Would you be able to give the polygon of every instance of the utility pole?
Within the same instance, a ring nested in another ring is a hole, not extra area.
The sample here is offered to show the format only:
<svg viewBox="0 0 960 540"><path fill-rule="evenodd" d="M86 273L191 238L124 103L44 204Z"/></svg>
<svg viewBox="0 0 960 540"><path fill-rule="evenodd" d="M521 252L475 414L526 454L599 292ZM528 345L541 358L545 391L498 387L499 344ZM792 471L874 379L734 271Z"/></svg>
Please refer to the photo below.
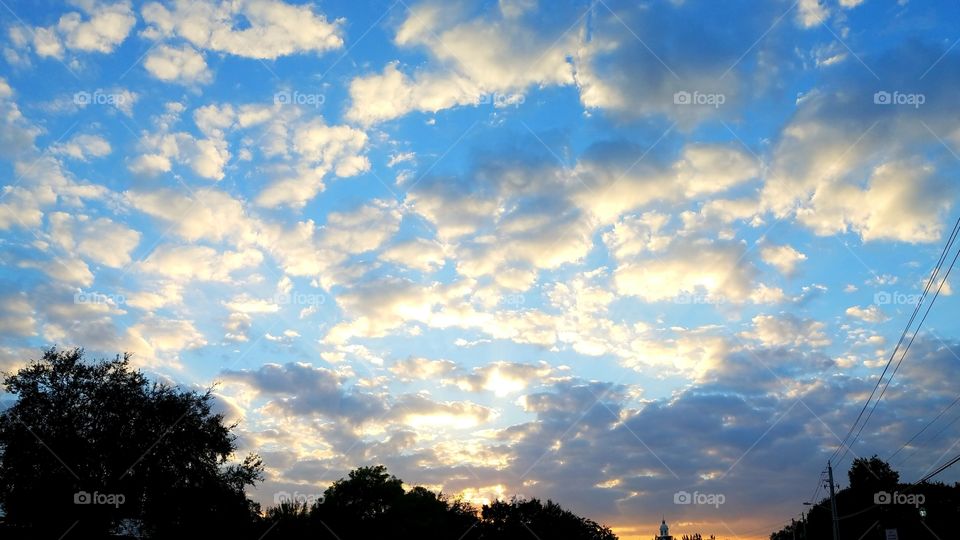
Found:
<svg viewBox="0 0 960 540"><path fill-rule="evenodd" d="M839 520L837 512L835 493L835 489L832 466L828 459L828 473L829 487L831 502L833 533L833 540L839 540Z"/></svg>

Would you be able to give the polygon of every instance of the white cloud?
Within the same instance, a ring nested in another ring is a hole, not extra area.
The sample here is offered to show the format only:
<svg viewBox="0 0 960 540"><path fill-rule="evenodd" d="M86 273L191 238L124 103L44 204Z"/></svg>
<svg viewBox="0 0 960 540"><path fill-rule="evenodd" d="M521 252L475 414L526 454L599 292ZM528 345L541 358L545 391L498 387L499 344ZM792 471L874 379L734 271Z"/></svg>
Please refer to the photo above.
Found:
<svg viewBox="0 0 960 540"><path fill-rule="evenodd" d="M57 24L49 27L37 27L32 30L34 51L41 57L51 57L62 59L66 51L110 53L124 41L136 22L130 2L126 1L113 3L99 2L92 0L81 0L74 3L84 12L69 12L60 17Z"/></svg>
<svg viewBox="0 0 960 540"><path fill-rule="evenodd" d="M723 145L692 144L685 147L676 161L668 169L638 161L637 156L645 153L631 145L617 144L601 148L591 155L587 155L578 162L574 171L574 178L580 181L571 184L578 190L573 197L578 206L588 211L603 222L610 222L625 212L646 206L658 201L677 202L718 194L757 177L761 170L754 157L739 149Z"/></svg>
<svg viewBox="0 0 960 540"><path fill-rule="evenodd" d="M798 347L822 347L830 344L830 340L824 332L825 324L816 320L802 319L790 314L783 314L779 316L769 315L757 315L752 320L752 330L740 333L742 337L759 341L766 347L775 347L791 346Z"/></svg>
<svg viewBox="0 0 960 540"><path fill-rule="evenodd" d="M510 362L496 362L474 369L471 373L457 377L453 382L462 390L473 392L488 391L499 397L503 397L520 392L532 384L541 380L551 374L552 368L544 362L537 364L530 364Z"/></svg>
<svg viewBox="0 0 960 540"><path fill-rule="evenodd" d="M381 73L355 78L350 84L351 106L347 113L348 118L367 124L393 119L412 111L434 112L455 106L478 104L484 95L512 96L521 94L532 85L543 86L574 83L573 70L566 57L579 39L576 32L563 33L560 37L543 35L513 17L466 19L461 6L441 3L424 3L411 8L407 17L397 30L394 41L400 47L425 47L438 66L417 71L411 76L401 72L396 62L387 64Z"/></svg>
<svg viewBox="0 0 960 540"><path fill-rule="evenodd" d="M50 231L53 240L68 253L81 255L90 260L98 262L110 267L121 268L131 261L130 253L137 247L141 236L139 232L106 218L93 219L85 215L74 216L61 212L54 212L49 215Z"/></svg>
<svg viewBox="0 0 960 540"><path fill-rule="evenodd" d="M65 155L80 160L85 161L91 158L97 158L109 155L111 151L110 143L105 139L97 135L87 134L82 134L72 137L68 142L56 144L50 148L53 153Z"/></svg>
<svg viewBox="0 0 960 540"><path fill-rule="evenodd" d="M45 273L56 282L68 285L73 285L83 287L90 286L94 280L94 276L85 262L79 258L67 257L55 257L46 261L29 260L19 261L18 266L22 268L31 268L39 270Z"/></svg>
<svg viewBox="0 0 960 540"><path fill-rule="evenodd" d="M407 382L419 380L436 380L447 376L455 372L458 368L455 362L441 359L435 360L419 357L410 357L405 359L397 361L390 367L390 371L402 380Z"/></svg>
<svg viewBox="0 0 960 540"><path fill-rule="evenodd" d="M660 301L678 298L682 294L697 294L702 290L714 301L743 302L751 296L755 270L745 258L745 247L740 244L730 244L701 242L681 244L657 258L620 264L614 274L614 283L619 293L637 296L648 301Z"/></svg>
<svg viewBox="0 0 960 540"><path fill-rule="evenodd" d="M482 91L471 82L458 75L438 74L422 74L413 80L399 70L396 63L391 63L385 66L382 73L353 79L349 87L352 104L347 114L349 119L365 124L371 124L400 117L412 111L434 112L459 105L465 105L477 102Z"/></svg>
<svg viewBox="0 0 960 540"><path fill-rule="evenodd" d="M823 0L799 0L796 16L798 23L803 27L808 28L826 22L826 19L829 15L829 11Z"/></svg>
<svg viewBox="0 0 960 540"><path fill-rule="evenodd" d="M881 164L873 170L866 189L847 184L832 184L821 187L814 193L809 206L797 212L798 220L821 235L842 233L849 228L859 233L865 241L890 240L909 242L932 242L938 240L942 230L940 216L952 205L945 186L936 176L932 166L911 162L898 161Z"/></svg>
<svg viewBox="0 0 960 540"><path fill-rule="evenodd" d="M36 334L35 325L34 310L31 302L25 293L6 295L0 299L0 335L9 336L31 336Z"/></svg>
<svg viewBox="0 0 960 540"><path fill-rule="evenodd" d="M184 45L178 48L167 45L160 45L150 52L143 64L145 69L154 77L162 81L188 85L208 83L212 81L212 75L209 70L203 55L188 45Z"/></svg>
<svg viewBox="0 0 960 540"><path fill-rule="evenodd" d="M423 395L404 395L399 399L395 409L403 422L415 428L428 429L462 429L471 428L485 423L495 418L497 414L494 410L468 401L448 401L440 402L434 401Z"/></svg>
<svg viewBox="0 0 960 540"><path fill-rule="evenodd" d="M261 252L255 249L248 249L241 251L228 251L220 252L207 246L180 246L165 244L157 248L148 258L138 265L143 272L162 276L179 281L199 280L204 281L231 281L231 274L240 270L259 266L263 257Z"/></svg>
<svg viewBox="0 0 960 540"><path fill-rule="evenodd" d="M272 59L293 54L312 52L318 53L341 48L343 44L341 21L328 22L325 15L316 13L309 5L294 5L274 0L245 0L240 2L216 1L196 3L185 0L175 0L172 5L152 2L143 6L142 15L148 27L143 34L150 39L165 39L175 37L186 39L196 47L248 58ZM236 21L243 19L249 24L246 28L236 28Z"/></svg>
<svg viewBox="0 0 960 540"><path fill-rule="evenodd" d="M298 119L299 111L294 111L287 116L278 113L265 130L271 135L264 143L267 157L280 156L287 158L281 163L267 164L264 168L274 180L254 199L259 206L271 208L282 206L301 208L325 188L324 179L330 174L340 177L352 177L367 171L371 164L363 153L367 144L367 134L361 130L342 125L328 125L319 117L306 120ZM237 117L239 122L259 120L245 117L241 112Z"/></svg>
<svg viewBox="0 0 960 540"><path fill-rule="evenodd" d="M937 154L945 151L943 137L955 129L956 110L948 106L955 84L952 78L934 77L920 78L921 66L935 61L943 55L936 48L909 47L896 49L873 62L882 86L869 71L832 70L823 86L805 94L773 150L770 170L761 193L762 205L780 218L795 214L798 221L820 235L854 232L866 241L936 242L942 234L944 213L957 202L944 171L934 166ZM926 97L923 107L888 107L874 102L874 95L885 88L908 88ZM952 67L957 61L948 55L941 59Z"/></svg>
<svg viewBox="0 0 960 540"><path fill-rule="evenodd" d="M801 262L807 259L806 255L798 251L790 245L766 245L760 249L761 259L768 264L772 265L785 275L790 276L794 274L797 265Z"/></svg>
<svg viewBox="0 0 960 540"><path fill-rule="evenodd" d="M221 138L213 138L197 139L187 132L168 133L161 132L152 134L144 134L140 141L140 146L145 153L134 159L128 167L132 172L152 176L171 171L173 160L188 166L200 177L212 180L221 180L224 176L224 169L231 156L225 140Z"/></svg>
<svg viewBox="0 0 960 540"><path fill-rule="evenodd" d="M396 153L391 155L387 163L387 167L393 167L401 163L414 161L416 157L416 153L412 152L402 152Z"/></svg>
<svg viewBox="0 0 960 540"><path fill-rule="evenodd" d="M276 313L279 309L278 304L272 299L266 299L254 298L245 293L243 293L224 303L225 306L235 313L251 314L268 313Z"/></svg>
<svg viewBox="0 0 960 540"><path fill-rule="evenodd" d="M875 323L879 323L886 322L890 318L876 305L870 305L865 308L861 308L860 306L852 306L846 309L845 313L850 317L862 320L866 322Z"/></svg>
<svg viewBox="0 0 960 540"><path fill-rule="evenodd" d="M125 304L146 311L151 312L170 305L179 305L183 303L183 285L174 281L161 280L157 281L149 281L143 284L139 290L126 291L124 294Z"/></svg>
<svg viewBox="0 0 960 540"><path fill-rule="evenodd" d="M132 334L150 344L153 350L161 352L176 352L186 349L194 349L206 345L206 341L202 333L196 329L192 322L188 320L170 319L157 316L149 313L130 329Z"/></svg>
<svg viewBox="0 0 960 540"><path fill-rule="evenodd" d="M639 215L625 216L618 221L611 230L602 236L605 243L617 259L623 261L642 254L659 252L666 248L673 240L673 235L667 234L661 231L671 219L669 215L656 212L649 212Z"/></svg>
<svg viewBox="0 0 960 540"><path fill-rule="evenodd" d="M241 201L220 190L214 189L203 190L191 196L171 189L141 190L124 192L124 199L134 208L148 215L159 219L181 238L191 242L203 239L216 242L231 240L236 243L249 243L253 241L260 225L248 215Z"/></svg>
<svg viewBox="0 0 960 540"><path fill-rule="evenodd" d="M443 265L446 257L445 251L442 245L438 242L420 238L394 244L383 250L379 257L382 260L426 272L434 271Z"/></svg>
<svg viewBox="0 0 960 540"><path fill-rule="evenodd" d="M136 22L136 18L132 12L130 3L125 1L112 4L97 2L93 0L85 0L77 3L90 15L86 20L78 13L74 12L62 16L58 23L57 28L63 37L67 47L74 50L107 53L112 52L116 46L123 42Z"/></svg>
<svg viewBox="0 0 960 540"><path fill-rule="evenodd" d="M235 312L230 314L223 326L226 332L224 339L233 342L245 342L249 340L249 333L252 323L252 317L246 313Z"/></svg>

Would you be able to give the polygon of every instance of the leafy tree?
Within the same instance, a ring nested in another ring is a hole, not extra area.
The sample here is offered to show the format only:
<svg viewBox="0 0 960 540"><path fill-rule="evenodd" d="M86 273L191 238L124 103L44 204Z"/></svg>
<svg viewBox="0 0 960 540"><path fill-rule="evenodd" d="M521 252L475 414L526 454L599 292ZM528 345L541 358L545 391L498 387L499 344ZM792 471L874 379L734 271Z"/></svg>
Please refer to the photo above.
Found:
<svg viewBox="0 0 960 540"><path fill-rule="evenodd" d="M858 458L854 460L848 473L851 489L867 492L874 492L894 489L899 481L899 474L891 468L889 464L874 455L870 458Z"/></svg>
<svg viewBox="0 0 960 540"><path fill-rule="evenodd" d="M394 538L428 540L505 540L538 538L561 538L575 540L616 540L616 536L607 528L591 520L577 516L551 501L543 504L538 499L499 501L484 506L479 514L474 507L460 500L452 500L419 485L405 491L401 480L389 474L384 466L357 468L327 489L323 499L310 509L310 528L302 528L304 507L277 507L268 509L261 531L283 531L282 537L333 540L357 540L371 538Z"/></svg>
<svg viewBox="0 0 960 540"><path fill-rule="evenodd" d="M383 515L405 495L401 480L387 473L383 464L372 467L363 467L350 471L348 478L336 481L325 491L323 502L324 506L334 511L341 517L362 522L375 520Z"/></svg>
<svg viewBox="0 0 960 540"><path fill-rule="evenodd" d="M403 482L380 465L356 469L327 489L322 500L308 508L304 502L288 502L269 508L265 514L245 496L245 489L262 479L263 466L259 457L251 454L238 464L230 461L237 446L222 416L212 412L212 394L188 391L152 382L130 366L130 355L87 363L80 349L61 351L51 347L39 360L2 380L4 390L17 397L14 404L0 413L0 501L5 523L0 523L0 538L59 538L69 531L70 537L97 539L122 533L153 539L207 537L245 539L273 537L289 540L348 540L385 537L424 540L507 540L532 537L583 540L617 540L608 528L569 512L552 501L527 500L497 501L477 511L472 505L417 486L405 491Z"/></svg>
<svg viewBox="0 0 960 540"><path fill-rule="evenodd" d="M481 538L486 539L519 540L533 537L544 538L563 538L573 540L617 540L610 529L588 519L580 517L562 508L557 504L548 500L545 506L537 499L522 500L514 499L508 502L499 500L482 508Z"/></svg>
<svg viewBox="0 0 960 540"><path fill-rule="evenodd" d="M854 461L848 473L850 487L837 491L836 500L841 538L882 538L884 529L897 529L900 538L942 538L955 537L956 523L960 523L960 484L948 486L941 483L905 484L899 482L899 474L881 459L874 456L870 458L859 458ZM825 498L811 507L805 522L796 522L770 535L771 540L799 540L828 538L832 536L832 515L829 498Z"/></svg>
<svg viewBox="0 0 960 540"><path fill-rule="evenodd" d="M89 363L84 361L82 349L63 351L52 348L45 351L42 358L2 380L6 391L18 397L14 405L0 413L0 503L6 515L6 522L26 529L31 537L59 536L72 527L71 534L91 538L124 528L154 538L238 531L248 527L258 507L247 499L243 489L261 479L262 462L253 454L238 464L228 464L235 449L234 439L220 414L213 414L211 392L201 394L151 382L130 366L130 355Z"/></svg>

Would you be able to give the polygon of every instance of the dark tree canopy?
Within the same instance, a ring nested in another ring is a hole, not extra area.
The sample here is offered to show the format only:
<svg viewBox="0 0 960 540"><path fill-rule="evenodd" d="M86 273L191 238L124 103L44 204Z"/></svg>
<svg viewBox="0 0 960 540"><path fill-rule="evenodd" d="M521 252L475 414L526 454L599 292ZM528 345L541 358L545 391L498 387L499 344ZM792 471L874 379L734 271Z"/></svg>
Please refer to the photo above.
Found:
<svg viewBox="0 0 960 540"><path fill-rule="evenodd" d="M18 398L14 405L0 414L0 502L7 522L33 532L38 537L48 533L57 537L68 529L93 537L126 527L156 537L173 537L188 529L196 534L250 523L255 509L243 490L260 478L262 467L258 457L249 455L241 464L228 464L235 448L234 440L221 415L212 413L210 392L199 394L148 381L140 372L131 368L128 354L109 361L86 362L81 349L59 351L51 347L42 358L3 380L4 389Z"/></svg>
<svg viewBox="0 0 960 540"><path fill-rule="evenodd" d="M899 483L899 473L893 470L888 463L874 455L870 458L855 458L848 473L850 488L855 490L878 491L893 489Z"/></svg>
<svg viewBox="0 0 960 540"><path fill-rule="evenodd" d="M940 483L907 484L899 482L900 476L889 464L876 456L869 458L856 458L848 471L850 486L836 492L836 500L841 538L885 538L886 529L896 529L900 539L954 538L956 526L960 521L960 483L950 486ZM828 497L811 506L804 522L797 520L771 535L771 540L803 540L828 539L832 537L832 515L830 501Z"/></svg>
<svg viewBox="0 0 960 540"><path fill-rule="evenodd" d="M548 500L545 505L537 499L523 500L514 499L510 501L498 501L482 508L482 516L485 523L484 532L489 535L483 538L524 539L531 537L531 531L536 538L563 538L599 540L615 540L616 537L609 528L602 526L591 520L580 517L562 508L557 504Z"/></svg>
<svg viewBox="0 0 960 540"><path fill-rule="evenodd" d="M373 467L362 467L349 472L348 478L335 481L324 493L324 504L343 518L362 522L375 520L381 517L395 505L405 495L401 480L387 473L383 465Z"/></svg>
<svg viewBox="0 0 960 540"><path fill-rule="evenodd" d="M551 501L525 500L497 501L480 509L418 485L408 489L382 465L361 467L331 485L317 502L285 501L264 511L246 497L245 489L263 478L263 464L255 454L238 463L231 462L236 447L232 429L212 408L213 394L188 391L152 382L130 365L130 355L92 362L85 361L83 351L50 349L38 360L2 380L3 388L17 400L0 414L0 538L77 538L96 540L126 534L150 539L193 538L349 540L388 538L427 540L495 540L562 538L572 540L617 540L608 527L578 516Z"/></svg>
<svg viewBox="0 0 960 540"><path fill-rule="evenodd" d="M357 468L327 489L323 498L308 510L304 504L284 503L268 509L263 530L283 531L282 538L305 538L331 540L358 540L370 538L390 538L428 540L505 540L539 538L560 538L572 540L616 540L616 536L607 528L565 510L551 500L544 504L537 499L500 501L484 506L479 510L460 500L453 500L420 486L405 490L401 480L389 474L384 466Z"/></svg>

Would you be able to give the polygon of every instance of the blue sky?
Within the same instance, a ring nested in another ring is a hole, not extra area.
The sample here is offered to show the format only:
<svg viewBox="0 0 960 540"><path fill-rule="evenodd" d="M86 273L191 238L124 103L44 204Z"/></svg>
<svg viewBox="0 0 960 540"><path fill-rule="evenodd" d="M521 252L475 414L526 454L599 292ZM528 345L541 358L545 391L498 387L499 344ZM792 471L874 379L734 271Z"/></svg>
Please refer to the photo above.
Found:
<svg viewBox="0 0 960 540"><path fill-rule="evenodd" d="M550 498L616 528L623 538L646 537L664 514L679 531L759 539L800 511L821 470L873 386L955 221L960 167L958 5L901 0L697 1L278 2L8 2L2 9L0 255L0 368L15 369L48 345L83 346L95 356L133 351L138 366L159 379L200 389L216 383L218 405L239 427L241 449L264 455L268 480L251 495L268 504L279 491L315 494L355 466L382 462L403 479L477 502L518 494ZM902 368L851 455L890 454L955 397L958 356L956 302L948 280ZM938 438L918 440L900 471L911 480L951 452L950 428ZM678 491L725 494L723 507L673 504Z"/></svg>

